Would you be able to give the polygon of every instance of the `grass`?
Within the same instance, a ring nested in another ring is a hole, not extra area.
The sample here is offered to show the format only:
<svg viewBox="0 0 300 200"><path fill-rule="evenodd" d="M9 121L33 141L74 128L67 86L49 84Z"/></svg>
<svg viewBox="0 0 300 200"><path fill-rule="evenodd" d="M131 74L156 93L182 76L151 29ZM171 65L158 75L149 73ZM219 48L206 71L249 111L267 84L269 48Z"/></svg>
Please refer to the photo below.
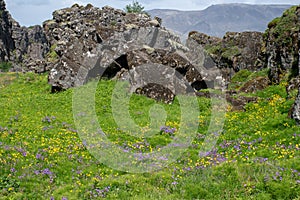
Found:
<svg viewBox="0 0 300 200"><path fill-rule="evenodd" d="M238 90L240 88L244 86L244 84L258 77L267 77L268 75L269 69L265 69L253 72L250 71L246 69L243 69L241 70L234 74L235 75L231 78L230 83L228 86L228 89L234 90Z"/></svg>
<svg viewBox="0 0 300 200"><path fill-rule="evenodd" d="M300 132L294 121L287 118L288 112L296 96L287 98L284 85L271 86L254 94L259 97L259 102L247 104L245 112L227 112L223 131L218 133L218 140L213 149L205 154L199 154L202 145L210 122L212 104L209 99L198 98L199 114L197 121L198 131L193 137L192 144L175 162L158 171L141 173L131 173L115 170L98 161L87 149L85 142L81 140L74 122L72 110L72 100L74 89L52 94L47 83L47 75L6 73L0 75L0 167L0 199L138 199L296 199L300 197ZM147 129L150 125L151 110L155 104L160 109L164 108L166 116L166 124L161 124L164 128L155 132L152 137L132 136L130 132L120 129L112 114L111 99L117 82L111 81L101 81L97 84L95 107L98 121L104 131L112 142L122 146L129 152L154 152L171 142L174 136L179 134L181 118L180 104L178 98L173 105L162 104L138 95L132 95L129 100L129 116L136 124ZM247 81L250 76L246 73L236 81Z"/></svg>

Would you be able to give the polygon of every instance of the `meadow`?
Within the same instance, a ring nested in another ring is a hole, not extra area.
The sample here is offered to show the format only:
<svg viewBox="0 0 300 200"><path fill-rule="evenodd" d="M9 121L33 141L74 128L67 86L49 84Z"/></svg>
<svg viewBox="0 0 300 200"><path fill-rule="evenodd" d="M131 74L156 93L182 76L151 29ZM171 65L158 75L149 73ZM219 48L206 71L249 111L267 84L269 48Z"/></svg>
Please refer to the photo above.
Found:
<svg viewBox="0 0 300 200"><path fill-rule="evenodd" d="M247 104L244 111L231 111L231 105L227 107L223 130L215 133L217 137L216 145L204 155L199 155L202 146L211 120L212 103L210 99L197 97L199 110L197 130L193 137L191 144L176 160L160 170L141 173L131 173L114 169L102 163L88 151L86 144L81 138L74 121L73 104L73 95L75 88L57 93L51 93L51 87L47 83L47 74L33 74L1 73L0 79L0 199L53 199L57 200L86 199L240 199L300 199L300 130L294 121L288 118L288 113L295 99L296 91L288 96L285 89L287 82L283 82L252 94L239 94L258 97L257 102ZM95 94L95 109L98 121L106 135L114 144L122 146L126 151L139 153L156 151L169 144L178 133L180 129L181 114L179 101L175 100L173 104L167 105L139 95L131 95L129 105L129 113L132 120L140 126L151 129L149 111L155 104L166 111L167 118L166 123L149 138L142 136L133 136L128 132L119 128L112 113L111 100L116 82L111 80L101 80L97 85L97 90ZM236 75L231 87L234 88L255 75L250 73L241 73Z"/></svg>

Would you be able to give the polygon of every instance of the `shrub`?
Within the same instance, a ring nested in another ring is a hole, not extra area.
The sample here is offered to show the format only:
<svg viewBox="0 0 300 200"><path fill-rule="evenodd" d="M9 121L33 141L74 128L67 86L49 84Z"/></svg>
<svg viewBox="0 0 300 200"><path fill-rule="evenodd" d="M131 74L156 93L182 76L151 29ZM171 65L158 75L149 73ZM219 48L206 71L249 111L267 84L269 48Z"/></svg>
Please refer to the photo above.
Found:
<svg viewBox="0 0 300 200"><path fill-rule="evenodd" d="M144 11L144 7L137 1L133 1L132 4L126 5L125 10L124 8L125 12L130 13L141 13L149 15Z"/></svg>

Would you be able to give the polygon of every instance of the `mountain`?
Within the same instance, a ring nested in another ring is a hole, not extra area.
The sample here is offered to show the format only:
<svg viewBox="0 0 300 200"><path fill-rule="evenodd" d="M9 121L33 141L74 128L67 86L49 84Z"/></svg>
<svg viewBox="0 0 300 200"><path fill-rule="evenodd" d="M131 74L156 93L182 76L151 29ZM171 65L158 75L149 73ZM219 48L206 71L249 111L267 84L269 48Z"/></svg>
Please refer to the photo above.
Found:
<svg viewBox="0 0 300 200"><path fill-rule="evenodd" d="M204 10L194 11L185 11L162 9L156 9L147 11L152 17L157 16L163 19L162 25L180 34L187 35L191 31L198 31L212 36L223 37L224 34L229 31L233 32L254 31L264 32L267 28L267 24L273 19L282 15L283 11L291 7L291 5L258 5L240 4L234 3L236 4L224 4L212 5Z"/></svg>

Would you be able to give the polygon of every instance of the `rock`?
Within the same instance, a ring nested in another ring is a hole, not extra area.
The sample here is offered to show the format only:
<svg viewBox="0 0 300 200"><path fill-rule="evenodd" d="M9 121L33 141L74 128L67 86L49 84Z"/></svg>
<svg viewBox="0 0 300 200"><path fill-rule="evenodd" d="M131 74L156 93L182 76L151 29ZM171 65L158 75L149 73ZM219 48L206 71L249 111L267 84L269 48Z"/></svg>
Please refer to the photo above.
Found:
<svg viewBox="0 0 300 200"><path fill-rule="evenodd" d="M288 97L290 97L290 93L294 90L298 89L300 86L300 78L298 77L294 78L292 78L289 82L287 88L286 86L286 91L288 95Z"/></svg>
<svg viewBox="0 0 300 200"><path fill-rule="evenodd" d="M73 6L73 7L53 12L53 20L46 21L43 26L48 39L59 57L53 68L49 74L48 81L53 86L53 91L62 90L81 85L87 82L90 78L100 77L113 78L123 80L131 81L131 92L136 92L167 103L171 102L176 94L180 94L208 87L208 85L214 87L214 82L218 73L216 67L210 63L209 70L203 66L204 60L208 63L208 59L202 47L195 43L191 42L186 46L181 43L179 37L161 27L159 18L152 20L146 15L141 14L125 13L122 11L107 7L100 9L91 6L87 7ZM162 76L166 80L172 79L173 81L153 84L154 81L146 80L147 74L139 69L146 64L152 65L152 70L158 65L167 67L169 74L161 71L162 67L160 67L155 71L146 70L146 72L156 74L152 79L157 76ZM175 71L183 78L183 82L174 83Z"/></svg>
<svg viewBox="0 0 300 200"><path fill-rule="evenodd" d="M245 111L245 107L248 103L252 102L256 102L257 101L257 97L248 97L242 96L238 95L240 96L236 96L228 95L227 93L226 98L227 102L229 102L232 106L231 111Z"/></svg>
<svg viewBox="0 0 300 200"><path fill-rule="evenodd" d="M254 71L263 68L263 57L260 55L263 38L263 33L257 32L227 32L225 36L221 39L216 37L212 37L204 34L193 31L189 33L189 40L192 39L194 40L204 48L211 57L213 61L222 72L223 77L227 83L228 83L233 75L237 72L242 69L246 69Z"/></svg>
<svg viewBox="0 0 300 200"><path fill-rule="evenodd" d="M268 87L270 83L270 79L269 81L268 77L257 77L245 83L239 90L240 92L251 93L255 93L257 91L262 90Z"/></svg>
<svg viewBox="0 0 300 200"><path fill-rule="evenodd" d="M7 10L6 11L6 6L4 0L0 0L0 62L6 62L10 61L10 58L15 46L14 43L12 36L12 23L14 23L14 22L11 16Z"/></svg>
<svg viewBox="0 0 300 200"><path fill-rule="evenodd" d="M300 124L300 88L299 86L298 93L298 94L295 100L295 102L291 110L291 118L296 120L297 123Z"/></svg>
<svg viewBox="0 0 300 200"><path fill-rule="evenodd" d="M185 83L184 79L178 74L175 69L161 65L161 64L152 63L150 64L145 64L141 66L135 68L129 71L128 75L128 79L131 85L130 90L135 93L142 94L146 96L159 101L163 101L165 103L172 103L174 99L176 94L186 94L188 87Z"/></svg>
<svg viewBox="0 0 300 200"><path fill-rule="evenodd" d="M287 88L287 93L289 94L290 91L294 89L298 88L298 93L294 103L291 109L291 111L289 115L293 120L294 118L299 125L300 123L300 83L299 79L300 81L299 73L298 76L298 77L291 80L289 86ZM299 55L298 66L298 73L300 72L300 57ZM299 35L299 39L298 43L300 40L300 33L298 33ZM300 50L299 53L300 55Z"/></svg>
<svg viewBox="0 0 300 200"><path fill-rule="evenodd" d="M188 37L195 40L197 42L204 47L210 45L215 45L222 41L222 39L217 37L206 35L206 34L195 31L193 31L189 33Z"/></svg>
<svg viewBox="0 0 300 200"><path fill-rule="evenodd" d="M272 83L277 84L280 82L286 73L291 72L293 77L298 75L299 50L299 46L300 14L300 6L293 6L293 7L285 11L282 17L276 18L268 24L268 28L266 32L263 46L266 58L266 64L270 71L269 76Z"/></svg>
<svg viewBox="0 0 300 200"><path fill-rule="evenodd" d="M25 27L21 27L18 22L14 20L6 9L4 1L1 0L0 3L1 14L0 21L1 22L0 27L0 62L11 62L13 66L12 71L21 71L46 72L46 62L44 59L49 50L49 46L43 30L41 26L35 26L27 28Z"/></svg>
<svg viewBox="0 0 300 200"><path fill-rule="evenodd" d="M193 85L194 83L204 81L199 72L197 74L196 66L189 62L188 55L182 45L179 45L179 38L166 30L155 27L144 27L146 28L133 29L123 32L115 33L115 35L99 44L96 48L84 54L85 55L84 62L78 64L73 62L65 54L62 58L63 63L56 66L51 71L49 75L49 83L56 88L66 89L72 87L82 85L90 79L100 76L101 77L113 78L117 76L118 79L127 80L131 83L131 92L136 92L158 100L162 100L166 103L172 102L176 94L184 94L193 89L188 84ZM183 80L177 78L181 75ZM77 45L76 48L83 49ZM164 86L165 89L157 85Z"/></svg>
<svg viewBox="0 0 300 200"><path fill-rule="evenodd" d="M123 11L106 6L101 9L94 7L90 5L84 6L75 5L70 8L61 9L53 12L53 19L51 20L45 21L43 25L47 38L58 57L58 59L53 68L49 74L49 82L55 90L60 90L70 88L78 85L77 82L81 84L87 80L76 80L79 69L85 65L84 61L88 58L94 58L100 52L95 49L104 47L98 47L105 41L109 40L116 34L141 28L152 26L147 22L151 22L151 18L143 14L136 14L132 13L128 14ZM104 74L112 78L120 69L117 65L113 65L114 58L119 59L115 56L122 56L115 51L119 50L125 53L124 50L116 48L117 44L114 40L112 44L106 43L109 47L105 51L111 62L111 68ZM120 37L124 38L125 36L121 34ZM121 44L126 45L126 41ZM116 40L120 39L114 36Z"/></svg>

